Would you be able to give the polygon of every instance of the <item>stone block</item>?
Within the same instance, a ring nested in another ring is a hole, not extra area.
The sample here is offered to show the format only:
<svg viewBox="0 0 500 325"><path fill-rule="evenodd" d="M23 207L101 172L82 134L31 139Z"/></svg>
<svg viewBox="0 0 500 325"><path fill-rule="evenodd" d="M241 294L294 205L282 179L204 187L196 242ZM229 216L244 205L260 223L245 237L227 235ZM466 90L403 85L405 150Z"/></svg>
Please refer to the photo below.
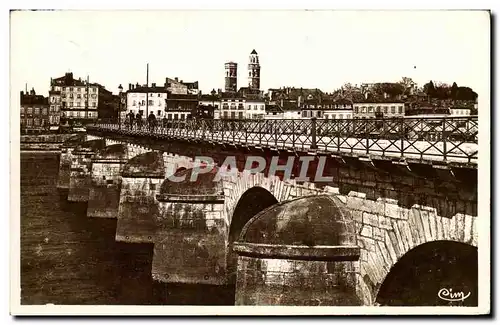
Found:
<svg viewBox="0 0 500 325"><path fill-rule="evenodd" d="M393 230L392 229L391 219L385 216L380 215L379 218L379 227L383 229L389 230Z"/></svg>
<svg viewBox="0 0 500 325"><path fill-rule="evenodd" d="M367 212L363 212L363 222L364 224L373 226L378 227L379 225L379 219L378 215L372 214Z"/></svg>
<svg viewBox="0 0 500 325"><path fill-rule="evenodd" d="M384 231L382 229L375 227L373 227L373 239L381 241L382 240L384 240Z"/></svg>
<svg viewBox="0 0 500 325"><path fill-rule="evenodd" d="M373 238L373 231L372 226L367 225L363 225L361 229L361 230L360 234L365 237Z"/></svg>

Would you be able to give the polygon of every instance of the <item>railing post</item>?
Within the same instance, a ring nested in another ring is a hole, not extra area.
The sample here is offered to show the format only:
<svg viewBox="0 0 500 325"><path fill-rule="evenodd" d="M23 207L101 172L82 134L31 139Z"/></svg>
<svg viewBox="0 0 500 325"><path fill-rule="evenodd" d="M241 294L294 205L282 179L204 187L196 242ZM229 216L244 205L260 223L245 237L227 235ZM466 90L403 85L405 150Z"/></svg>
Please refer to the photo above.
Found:
<svg viewBox="0 0 500 325"><path fill-rule="evenodd" d="M443 144L443 155L444 161L447 161L447 152L446 135L446 118L443 118L442 123L442 133L441 137Z"/></svg>
<svg viewBox="0 0 500 325"><path fill-rule="evenodd" d="M310 149L317 149L317 142L316 135L317 137L316 130L316 117L312 117L311 120L312 124L311 137L311 142Z"/></svg>
<svg viewBox="0 0 500 325"><path fill-rule="evenodd" d="M404 118L401 118L400 116L400 126L401 148L401 156L403 159L404 155Z"/></svg>
<svg viewBox="0 0 500 325"><path fill-rule="evenodd" d="M274 120L275 128L274 126L275 140L275 145L277 149L278 146L278 120Z"/></svg>
<svg viewBox="0 0 500 325"><path fill-rule="evenodd" d="M365 128L366 140L365 138L366 142L366 155L370 154L369 153L369 135L367 130L368 126L368 121L370 121L370 119L367 119L366 121Z"/></svg>

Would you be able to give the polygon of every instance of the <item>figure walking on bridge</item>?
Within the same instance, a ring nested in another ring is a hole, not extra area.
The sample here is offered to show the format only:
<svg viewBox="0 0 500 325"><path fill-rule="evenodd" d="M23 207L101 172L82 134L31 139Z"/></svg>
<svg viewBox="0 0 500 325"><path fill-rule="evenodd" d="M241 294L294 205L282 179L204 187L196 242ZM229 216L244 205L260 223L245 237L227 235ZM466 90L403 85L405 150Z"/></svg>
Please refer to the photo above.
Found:
<svg viewBox="0 0 500 325"><path fill-rule="evenodd" d="M153 112L152 111L148 117L148 123L149 131L153 133L156 127L156 118Z"/></svg>
<svg viewBox="0 0 500 325"><path fill-rule="evenodd" d="M134 122L134 116L133 112L129 112L131 113L127 114L128 124L128 128L131 130L133 128Z"/></svg>
<svg viewBox="0 0 500 325"><path fill-rule="evenodd" d="M141 129L142 127L142 115L139 113L137 113L136 116L136 124L138 129Z"/></svg>

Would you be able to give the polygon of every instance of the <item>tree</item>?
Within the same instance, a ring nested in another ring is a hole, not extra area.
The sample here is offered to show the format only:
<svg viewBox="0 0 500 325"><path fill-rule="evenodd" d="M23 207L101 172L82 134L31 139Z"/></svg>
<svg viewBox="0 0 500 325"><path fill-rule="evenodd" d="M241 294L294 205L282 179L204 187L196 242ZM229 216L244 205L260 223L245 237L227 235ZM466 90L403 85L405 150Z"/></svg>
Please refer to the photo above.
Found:
<svg viewBox="0 0 500 325"><path fill-rule="evenodd" d="M456 99L459 100L464 100L475 101L477 98L478 94L471 89L472 88L466 87L458 87L457 90L456 95Z"/></svg>
<svg viewBox="0 0 500 325"><path fill-rule="evenodd" d="M412 90L415 84L415 83L411 78L407 77L402 77L402 79L399 83L403 88L403 94L407 95L411 95L412 94Z"/></svg>
<svg viewBox="0 0 500 325"><path fill-rule="evenodd" d="M434 98L435 94L436 94L436 90L434 84L431 79L431 81L423 86L423 90L430 98Z"/></svg>
<svg viewBox="0 0 500 325"><path fill-rule="evenodd" d="M452 99L456 99L458 88L457 84L455 83L457 82L453 82L451 89L451 97Z"/></svg>

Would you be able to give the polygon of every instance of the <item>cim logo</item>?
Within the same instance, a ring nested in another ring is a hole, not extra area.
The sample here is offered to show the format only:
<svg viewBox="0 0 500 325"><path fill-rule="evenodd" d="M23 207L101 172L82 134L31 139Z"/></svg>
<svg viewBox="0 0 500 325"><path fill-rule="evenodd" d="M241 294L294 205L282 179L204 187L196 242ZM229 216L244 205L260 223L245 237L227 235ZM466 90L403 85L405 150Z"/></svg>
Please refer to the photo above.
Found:
<svg viewBox="0 0 500 325"><path fill-rule="evenodd" d="M440 289L438 293L438 297L443 300L451 302L463 301L470 296L471 292L468 292L466 295L465 293L461 291L453 292L452 289L443 288L441 289Z"/></svg>

